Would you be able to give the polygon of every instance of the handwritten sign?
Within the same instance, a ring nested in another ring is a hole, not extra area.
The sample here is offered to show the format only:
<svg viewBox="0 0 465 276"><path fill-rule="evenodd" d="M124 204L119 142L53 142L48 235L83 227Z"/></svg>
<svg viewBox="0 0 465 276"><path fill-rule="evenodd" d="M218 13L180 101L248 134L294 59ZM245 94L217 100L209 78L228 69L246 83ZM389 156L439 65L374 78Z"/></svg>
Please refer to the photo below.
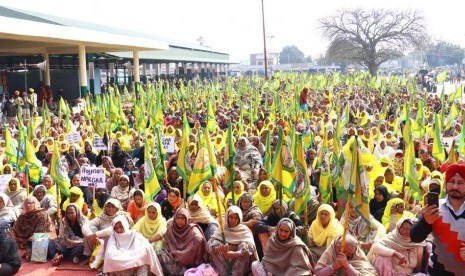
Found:
<svg viewBox="0 0 465 276"><path fill-rule="evenodd" d="M174 137L164 136L162 137L161 138L161 142L164 149L166 153L174 153L175 151L175 142Z"/></svg>
<svg viewBox="0 0 465 276"><path fill-rule="evenodd" d="M75 143L80 142L81 138L80 133L78 132L74 132L76 133L71 133L67 135L67 141L70 143Z"/></svg>
<svg viewBox="0 0 465 276"><path fill-rule="evenodd" d="M6 191L6 188L8 184L12 177L12 175L11 174L8 174L4 175L0 175L0 192L3 193Z"/></svg>
<svg viewBox="0 0 465 276"><path fill-rule="evenodd" d="M86 166L82 166L80 172L80 185L83 186L93 187L100 188L105 188L105 180L106 182L105 173L105 169L103 168L92 167Z"/></svg>
<svg viewBox="0 0 465 276"><path fill-rule="evenodd" d="M103 138L98 136L96 136L94 137L94 141L93 145L94 144L93 148L99 150L107 150L107 145L103 142Z"/></svg>

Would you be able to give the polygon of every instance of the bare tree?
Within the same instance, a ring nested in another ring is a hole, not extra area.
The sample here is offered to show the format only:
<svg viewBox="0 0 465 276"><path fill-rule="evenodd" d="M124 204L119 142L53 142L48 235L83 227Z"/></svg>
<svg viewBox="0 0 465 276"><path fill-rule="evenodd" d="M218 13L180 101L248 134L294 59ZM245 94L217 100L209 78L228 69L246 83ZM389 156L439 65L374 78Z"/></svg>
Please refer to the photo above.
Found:
<svg viewBox="0 0 465 276"><path fill-rule="evenodd" d="M348 61L357 63L367 68L371 75L376 75L379 67L382 63L402 56L404 51L410 48L419 48L426 44L428 40L424 19L420 12L414 11L375 10L367 11L360 9L353 10L342 10L336 15L319 19L320 28L323 32L324 37L331 41L327 52L328 57L335 59Z"/></svg>

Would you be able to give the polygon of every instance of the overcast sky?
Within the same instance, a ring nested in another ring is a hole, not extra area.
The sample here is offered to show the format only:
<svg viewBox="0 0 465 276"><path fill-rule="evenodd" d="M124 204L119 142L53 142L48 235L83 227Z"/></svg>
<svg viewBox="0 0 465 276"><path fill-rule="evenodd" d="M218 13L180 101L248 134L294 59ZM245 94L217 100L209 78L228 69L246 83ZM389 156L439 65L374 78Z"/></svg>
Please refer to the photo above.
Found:
<svg viewBox="0 0 465 276"><path fill-rule="evenodd" d="M137 0L125 1L79 0L0 0L2 5L88 21L101 24L133 29L194 43L199 36L203 36L207 45L217 50L229 53L234 61L248 60L249 54L263 51L261 4L261 0ZM266 33L274 38L267 38L267 47L273 52L279 52L284 46L295 45L307 55L317 57L325 51L328 42L323 39L317 27L318 18L335 14L340 9L357 7L368 9L376 8L420 10L426 19L428 31L433 38L447 41L465 47L465 1L445 0L432 2L428 0L352 0L264 0Z"/></svg>

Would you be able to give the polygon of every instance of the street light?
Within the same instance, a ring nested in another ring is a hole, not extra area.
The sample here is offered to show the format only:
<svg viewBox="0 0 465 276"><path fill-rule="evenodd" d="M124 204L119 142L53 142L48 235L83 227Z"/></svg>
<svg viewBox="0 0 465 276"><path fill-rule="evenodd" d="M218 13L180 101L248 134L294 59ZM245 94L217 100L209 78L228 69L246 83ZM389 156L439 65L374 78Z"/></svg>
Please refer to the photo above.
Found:
<svg viewBox="0 0 465 276"><path fill-rule="evenodd" d="M268 80L267 65L267 60L266 45L266 41L265 24L264 7L264 0L261 0L262 10L262 20L263 34L263 38L264 56L264 64L265 76L265 80Z"/></svg>

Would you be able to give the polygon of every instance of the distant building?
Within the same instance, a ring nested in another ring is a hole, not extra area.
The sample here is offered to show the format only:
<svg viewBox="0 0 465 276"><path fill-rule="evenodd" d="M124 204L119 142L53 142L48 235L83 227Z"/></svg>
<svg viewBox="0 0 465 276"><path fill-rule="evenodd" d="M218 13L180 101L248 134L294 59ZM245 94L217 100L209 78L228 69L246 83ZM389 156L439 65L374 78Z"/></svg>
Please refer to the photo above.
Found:
<svg viewBox="0 0 465 276"><path fill-rule="evenodd" d="M250 54L250 65L263 66L264 64L264 57L263 53L259 53L257 54ZM267 64L268 66L275 65L279 64L279 59L280 53L267 53Z"/></svg>

